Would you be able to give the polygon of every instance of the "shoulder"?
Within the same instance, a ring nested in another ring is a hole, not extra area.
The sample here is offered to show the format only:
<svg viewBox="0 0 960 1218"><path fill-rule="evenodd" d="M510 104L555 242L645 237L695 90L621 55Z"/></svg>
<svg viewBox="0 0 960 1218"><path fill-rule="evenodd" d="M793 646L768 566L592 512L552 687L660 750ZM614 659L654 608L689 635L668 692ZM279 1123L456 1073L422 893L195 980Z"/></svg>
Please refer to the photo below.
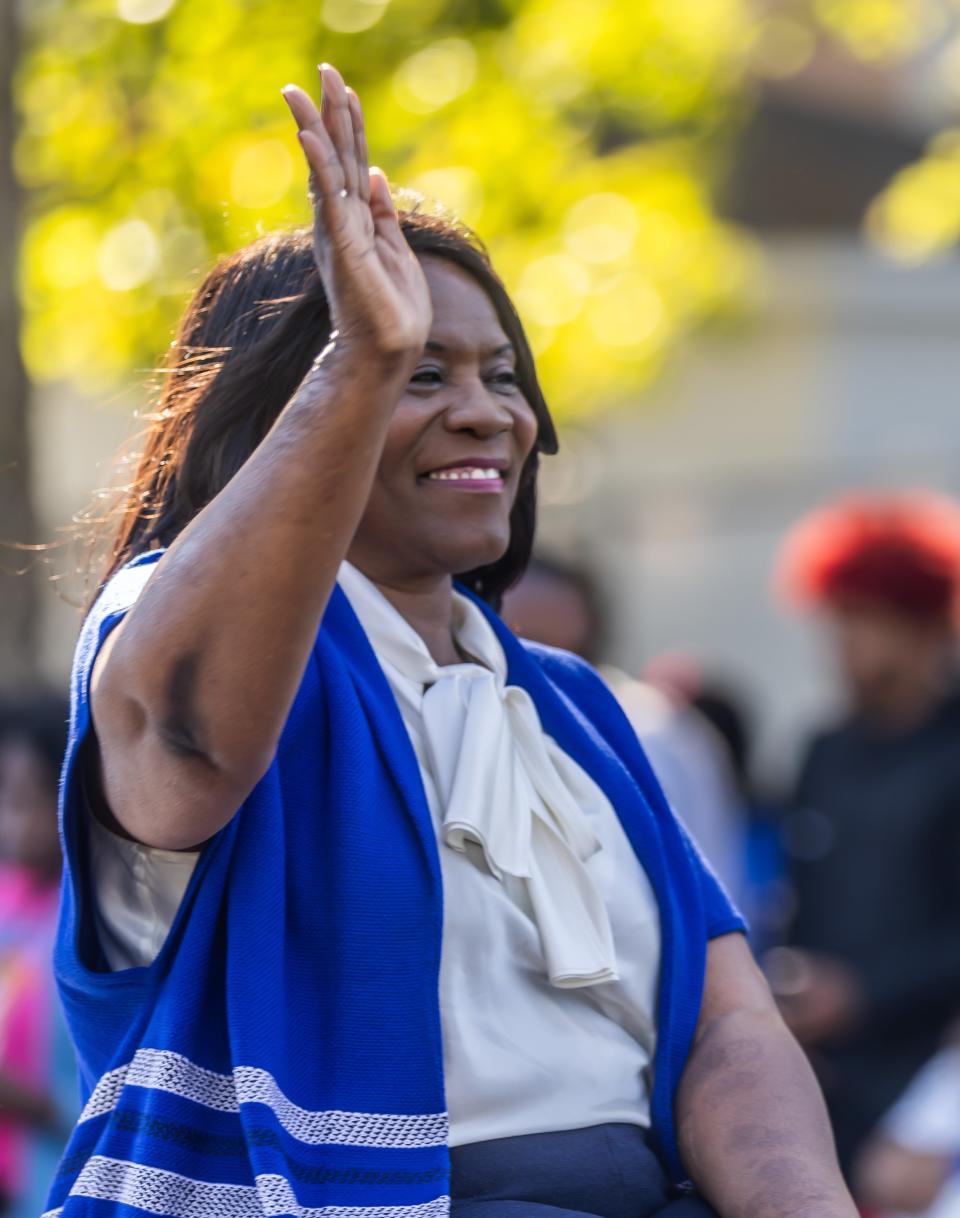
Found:
<svg viewBox="0 0 960 1218"><path fill-rule="evenodd" d="M576 654L561 649L519 638L520 645L550 679L569 692L578 691L588 697L599 698L615 702L612 692L599 673L593 666Z"/></svg>
<svg viewBox="0 0 960 1218"><path fill-rule="evenodd" d="M580 656L561 649L520 639L521 646L546 677L619 751L636 743L636 733L620 700L600 672Z"/></svg>
<svg viewBox="0 0 960 1218"><path fill-rule="evenodd" d="M144 587L155 571L158 563L165 551L155 550L140 555L126 563L111 575L102 586L84 622L83 633L97 631L103 623L112 618L123 615L137 600Z"/></svg>
<svg viewBox="0 0 960 1218"><path fill-rule="evenodd" d="M74 696L86 701L88 682L98 655L108 635L123 618L137 600L146 584L155 571L163 551L158 550L141 555L121 567L105 582L81 626L74 655L72 688Z"/></svg>

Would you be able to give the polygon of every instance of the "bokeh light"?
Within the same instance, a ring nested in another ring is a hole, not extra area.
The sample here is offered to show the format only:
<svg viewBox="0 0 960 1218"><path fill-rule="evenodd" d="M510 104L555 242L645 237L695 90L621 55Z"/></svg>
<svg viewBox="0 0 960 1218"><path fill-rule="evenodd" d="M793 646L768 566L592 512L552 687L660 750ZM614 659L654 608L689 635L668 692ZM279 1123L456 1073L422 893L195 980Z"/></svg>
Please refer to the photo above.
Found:
<svg viewBox="0 0 960 1218"><path fill-rule="evenodd" d="M230 194L232 199L242 207L256 209L267 207L275 203L286 195L294 178L294 162L287 144L278 139L270 139L250 143L240 149L233 162L230 173Z"/></svg>
<svg viewBox="0 0 960 1218"><path fill-rule="evenodd" d="M653 284L639 274L624 273L609 283L604 290L595 294L590 302L588 313L589 324L597 337L604 346L632 349L639 357L647 345L655 343L665 320L664 302Z"/></svg>
<svg viewBox="0 0 960 1218"><path fill-rule="evenodd" d="M588 195L579 201L568 212L564 227L565 242L569 251L581 260L590 263L603 263L616 261L627 256L633 244L639 225L637 211L629 199L622 195L611 193Z"/></svg>
<svg viewBox="0 0 960 1218"><path fill-rule="evenodd" d="M522 314L528 316L540 326L553 327L569 322L579 314L590 285L588 272L581 262L568 254L554 253L537 259L529 264L520 279L517 289L517 302Z"/></svg>
<svg viewBox="0 0 960 1218"><path fill-rule="evenodd" d="M816 48L816 34L809 24L794 17L774 15L758 25L755 40L751 48L750 67L759 75L775 79L783 79L795 74L810 63Z"/></svg>
<svg viewBox="0 0 960 1218"><path fill-rule="evenodd" d="M460 96L473 84L477 70L477 56L470 42L460 37L439 40L408 58L398 69L394 78L394 95L401 106L414 113L427 114L444 106Z"/></svg>
<svg viewBox="0 0 960 1218"><path fill-rule="evenodd" d="M355 34L370 29L380 21L390 0L324 0L321 13L323 23L328 29L341 33Z"/></svg>
<svg viewBox="0 0 960 1218"><path fill-rule="evenodd" d="M117 14L125 21L136 24L149 24L160 20L166 16L174 6L175 0L117 0Z"/></svg>
<svg viewBox="0 0 960 1218"><path fill-rule="evenodd" d="M474 222L482 207L484 198L483 184L477 171L468 166L448 166L425 171L412 178L409 184L411 188L433 200L440 201L445 208L461 218L469 224Z"/></svg>
<svg viewBox="0 0 960 1218"><path fill-rule="evenodd" d="M156 234L151 226L141 219L132 219L120 223L110 229L101 240L97 254L97 266L100 279L107 288L115 292L125 292L141 286L149 280L158 268L160 256L160 245Z"/></svg>

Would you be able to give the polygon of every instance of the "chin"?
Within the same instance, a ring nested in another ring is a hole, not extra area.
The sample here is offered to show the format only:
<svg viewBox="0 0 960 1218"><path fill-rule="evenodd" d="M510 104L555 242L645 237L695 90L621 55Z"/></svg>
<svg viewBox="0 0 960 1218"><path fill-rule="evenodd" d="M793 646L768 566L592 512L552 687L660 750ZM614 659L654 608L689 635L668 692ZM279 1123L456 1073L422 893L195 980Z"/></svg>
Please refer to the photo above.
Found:
<svg viewBox="0 0 960 1218"><path fill-rule="evenodd" d="M455 574L462 574L494 563L505 555L509 546L509 531L503 533L499 532L486 538L475 534L468 539L464 537L464 544L448 551L449 556L448 569Z"/></svg>

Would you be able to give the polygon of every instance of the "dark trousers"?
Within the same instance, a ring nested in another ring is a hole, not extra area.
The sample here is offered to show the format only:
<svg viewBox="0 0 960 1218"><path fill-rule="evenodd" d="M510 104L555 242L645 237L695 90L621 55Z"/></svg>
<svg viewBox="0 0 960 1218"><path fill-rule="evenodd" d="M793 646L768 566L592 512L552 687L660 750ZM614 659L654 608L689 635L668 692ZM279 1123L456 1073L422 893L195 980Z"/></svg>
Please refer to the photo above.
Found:
<svg viewBox="0 0 960 1218"><path fill-rule="evenodd" d="M678 1218L716 1218L715 1211L697 1195L679 1194L671 1187L643 1129L630 1124L612 1123L580 1129L518 1136L451 1147L451 1218Z"/></svg>

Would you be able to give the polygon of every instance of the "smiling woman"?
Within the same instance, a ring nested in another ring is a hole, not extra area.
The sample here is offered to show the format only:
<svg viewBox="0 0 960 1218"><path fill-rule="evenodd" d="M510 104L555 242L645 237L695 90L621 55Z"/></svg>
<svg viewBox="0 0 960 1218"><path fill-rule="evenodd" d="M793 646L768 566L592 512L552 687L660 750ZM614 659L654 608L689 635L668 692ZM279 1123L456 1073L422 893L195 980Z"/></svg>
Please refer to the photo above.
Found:
<svg viewBox="0 0 960 1218"><path fill-rule="evenodd" d="M412 490L422 488L422 477L445 466L480 465L504 473L499 536L486 541L492 559L486 562L473 529L466 547L445 567L493 604L524 569L533 544L538 453L556 451L556 437L521 323L479 240L464 227L427 210L409 210L396 217L402 236L420 262L434 308L429 337L404 391L397 398L367 510L389 514L388 531L404 535L404 512L420 505ZM142 550L169 545L232 478L269 431L330 338L334 326L329 299L315 261L312 233L307 229L270 234L217 264L201 285L180 325L141 462L127 501L105 578ZM451 519L440 517L442 543L464 545L464 538L446 537ZM437 525L437 505L420 515L420 523ZM431 470L422 463L437 457Z"/></svg>
<svg viewBox="0 0 960 1218"><path fill-rule="evenodd" d="M284 90L310 170L313 231L273 234L217 264L200 287L176 336L142 463L119 522L113 556L79 637L61 811L67 867L55 968L79 1055L86 1104L51 1192L48 1218L99 1218L144 1213L177 1218L443 1218L696 1218L712 1212L686 1176L729 1218L848 1218L853 1211L839 1179L817 1091L743 944L743 923L668 808L635 735L596 673L571 655L521 644L495 613L503 591L524 572L533 544L537 463L557 442L520 320L478 240L456 224L414 211L397 214L382 173L368 168L361 106L333 68L323 67L321 109L293 85Z"/></svg>

